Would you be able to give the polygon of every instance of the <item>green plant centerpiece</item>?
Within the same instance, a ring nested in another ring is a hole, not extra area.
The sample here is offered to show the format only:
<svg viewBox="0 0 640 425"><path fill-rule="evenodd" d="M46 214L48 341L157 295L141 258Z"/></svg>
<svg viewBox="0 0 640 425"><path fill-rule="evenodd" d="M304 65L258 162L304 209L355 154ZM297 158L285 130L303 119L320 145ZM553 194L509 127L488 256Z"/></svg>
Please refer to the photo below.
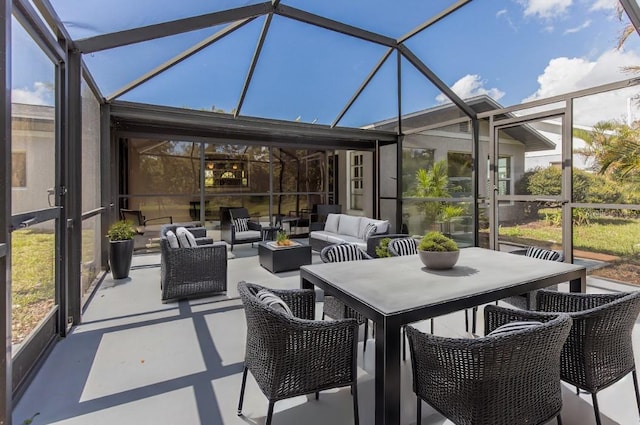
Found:
<svg viewBox="0 0 640 425"><path fill-rule="evenodd" d="M279 246L289 246L293 245L293 243L289 238L289 237L285 231L279 230L276 236L276 245Z"/></svg>
<svg viewBox="0 0 640 425"><path fill-rule="evenodd" d="M129 276L134 246L134 237L136 234L136 229L132 222L123 220L112 223L106 234L110 241L109 254L109 261L113 279L122 279Z"/></svg>
<svg viewBox="0 0 640 425"><path fill-rule="evenodd" d="M441 270L452 268L456 263L459 257L459 248L454 241L440 232L433 231L428 233L423 237L418 245L418 251L420 259L427 269Z"/></svg>

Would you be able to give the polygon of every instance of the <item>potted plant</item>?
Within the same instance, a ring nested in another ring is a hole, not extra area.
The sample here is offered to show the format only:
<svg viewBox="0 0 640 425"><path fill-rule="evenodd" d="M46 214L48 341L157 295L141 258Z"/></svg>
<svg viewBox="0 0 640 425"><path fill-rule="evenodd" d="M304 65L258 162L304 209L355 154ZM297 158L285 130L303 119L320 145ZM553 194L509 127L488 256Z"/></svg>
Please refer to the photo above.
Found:
<svg viewBox="0 0 640 425"><path fill-rule="evenodd" d="M449 269L453 267L459 258L459 249L456 242L442 234L441 232L434 231L428 233L423 237L418 245L418 250L419 256L424 265L429 269Z"/></svg>
<svg viewBox="0 0 640 425"><path fill-rule="evenodd" d="M277 233L276 240L276 245L279 246L289 246L293 245L293 243L289 238L286 232L281 230Z"/></svg>
<svg viewBox="0 0 640 425"><path fill-rule="evenodd" d="M136 233L135 226L129 221L121 220L112 224L107 232L107 236L110 241L109 258L112 275L114 279L120 279L128 277L131 265L134 245L134 237Z"/></svg>

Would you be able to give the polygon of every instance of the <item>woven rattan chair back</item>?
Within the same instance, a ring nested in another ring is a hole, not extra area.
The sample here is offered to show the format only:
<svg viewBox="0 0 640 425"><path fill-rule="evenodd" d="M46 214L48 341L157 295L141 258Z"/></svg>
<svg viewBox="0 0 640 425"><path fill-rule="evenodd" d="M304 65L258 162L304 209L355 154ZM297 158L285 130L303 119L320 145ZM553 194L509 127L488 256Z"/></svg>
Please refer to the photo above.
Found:
<svg viewBox="0 0 640 425"><path fill-rule="evenodd" d="M637 406L640 414L640 394L638 387L632 342L632 332L640 311L640 292L604 294L563 293L541 290L536 297L538 310L546 312L568 312L573 320L573 327L562 352L561 361L561 374L562 380L591 393L597 422L601 424L596 394L601 390L615 383L628 374L632 373L636 395Z"/></svg>
<svg viewBox="0 0 640 425"><path fill-rule="evenodd" d="M421 423L421 399L456 424L492 425L541 424L559 416L562 406L559 360L562 347L571 329L571 318L565 314L560 314L541 325L499 335L475 339L459 338L446 338L424 333L411 326L406 327L410 344L413 378L413 388L418 398L417 411L417 425ZM490 305L485 308L485 314L502 314L510 309Z"/></svg>
<svg viewBox="0 0 640 425"><path fill-rule="evenodd" d="M269 289L257 284L240 282L237 287L244 307L247 326L247 334L245 360L238 411L241 416L247 373L250 371L269 402L266 424L271 425L275 401L316 392L316 400L321 390L350 386L353 397L354 423L358 425L357 387L356 383L357 375L356 354L358 325L355 320L349 319L327 322L314 320L315 294L314 290L283 290ZM256 294L262 289L267 289L287 303L293 314L293 317L271 307L257 299Z"/></svg>

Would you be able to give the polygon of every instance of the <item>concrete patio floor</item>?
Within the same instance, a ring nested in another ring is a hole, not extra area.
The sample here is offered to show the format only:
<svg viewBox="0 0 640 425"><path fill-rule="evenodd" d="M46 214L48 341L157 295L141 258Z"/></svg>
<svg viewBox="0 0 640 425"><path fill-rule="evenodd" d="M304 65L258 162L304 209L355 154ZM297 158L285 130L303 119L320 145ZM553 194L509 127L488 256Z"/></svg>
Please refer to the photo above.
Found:
<svg viewBox="0 0 640 425"><path fill-rule="evenodd" d="M249 374L242 417L236 415L245 344L245 318L235 285L242 279L275 288L299 288L298 271L272 274L258 265L257 248L246 245L234 248L234 258L229 260L228 295L164 304L160 302L158 255L136 256L130 278L114 281L109 274L97 290L83 317L83 323L57 344L31 384L14 408L13 423L19 425L38 412L32 424L99 425L124 424L264 425L268 403ZM305 396L276 403L273 425L353 424L351 395L347 389L322 392L319 402ZM598 394L604 425L640 423L630 374L618 383ZM368 339L364 356L360 345L358 387L361 425L373 424L374 376L374 348L372 339ZM595 425L590 394L576 395L574 388L563 385L564 408L562 414L565 425ZM411 389L411 367L409 359L402 366L402 425L415 423L415 396ZM435 332L440 335L465 337L463 311L435 319ZM588 278L589 292L625 291L634 290L630 286ZM451 423L423 403L423 424L438 425ZM634 336L637 363L640 343L640 326L636 325ZM313 253L313 263L320 262L318 254ZM481 322L477 333L483 334Z"/></svg>

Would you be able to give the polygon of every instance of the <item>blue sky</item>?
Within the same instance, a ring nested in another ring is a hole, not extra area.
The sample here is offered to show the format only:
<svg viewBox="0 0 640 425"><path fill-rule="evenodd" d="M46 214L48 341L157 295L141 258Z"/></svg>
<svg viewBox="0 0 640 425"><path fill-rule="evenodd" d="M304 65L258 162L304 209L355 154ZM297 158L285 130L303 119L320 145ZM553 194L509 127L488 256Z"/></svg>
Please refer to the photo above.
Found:
<svg viewBox="0 0 640 425"><path fill-rule="evenodd" d="M463 98L486 93L505 106L632 77L620 71L620 66L640 64L640 46L635 33L622 50L615 50L617 37L624 25L615 16L615 0L475 0L407 42L407 46L450 87ZM386 49L360 40L275 16L242 111L246 115L328 124L332 122ZM229 111L236 106L264 17L260 17L224 39L123 96L124 100L200 109L220 108ZM193 0L183 2L152 0L127 1L58 0L52 2L73 36L79 38L247 4L252 2L228 0L216 2ZM453 0L405 0L392 3L381 0L326 1L281 0L285 4L393 37L400 37L433 14L452 4ZM85 60L105 96L220 29L212 28L87 55ZM13 45L14 64L13 69L14 101L51 104L52 97L48 88L53 80L53 66L14 20ZM396 57L394 53L339 125L359 126L396 115ZM446 102L439 91L403 59L402 68L404 113L410 113ZM606 109L616 119L626 112L625 92L611 97ZM592 111L583 113L585 121L597 120ZM604 110L601 98L593 102Z"/></svg>

